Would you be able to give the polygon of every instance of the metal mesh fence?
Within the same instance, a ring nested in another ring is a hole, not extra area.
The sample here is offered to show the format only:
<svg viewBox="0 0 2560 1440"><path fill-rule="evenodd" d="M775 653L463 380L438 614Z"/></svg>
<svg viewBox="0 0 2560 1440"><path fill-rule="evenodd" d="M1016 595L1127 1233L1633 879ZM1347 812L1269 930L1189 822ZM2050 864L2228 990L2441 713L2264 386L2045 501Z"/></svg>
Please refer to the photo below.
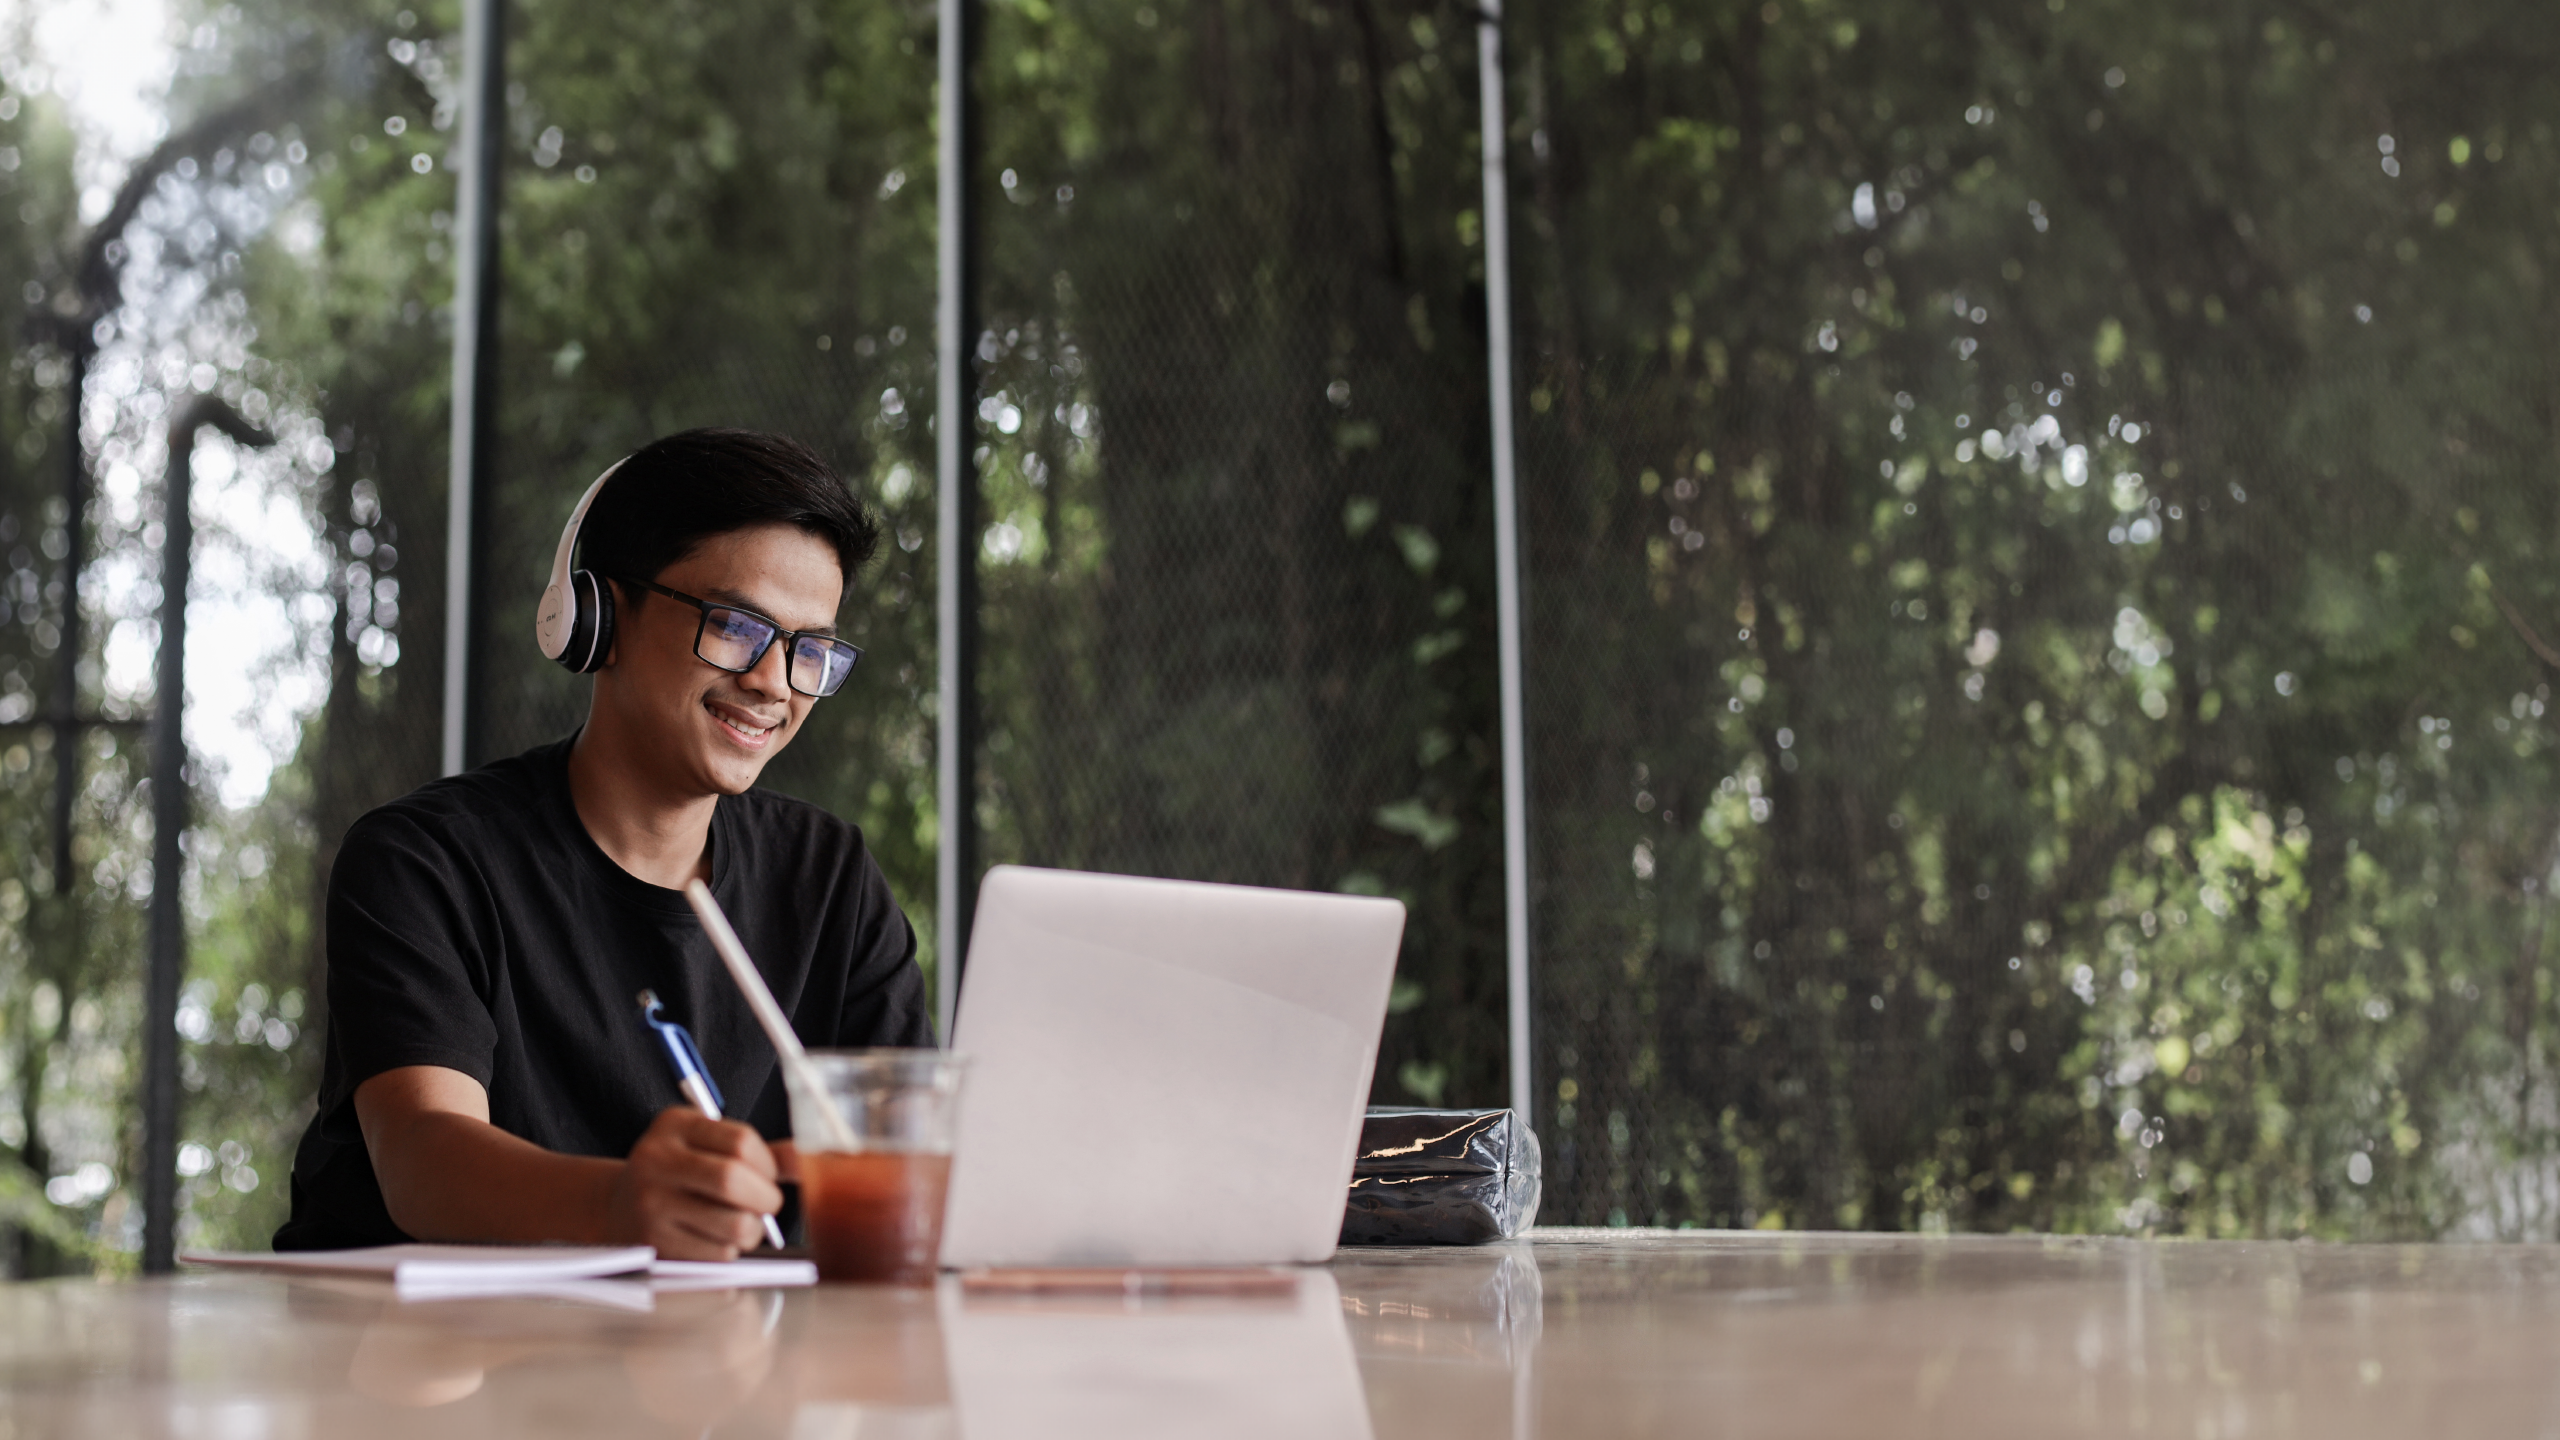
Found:
<svg viewBox="0 0 2560 1440"><path fill-rule="evenodd" d="M986 282L979 435L990 525L984 543L986 737L978 788L989 859L1402 896L1412 915L1378 1086L1384 1095L1495 1104L1502 1092L1499 814L1491 737L1492 595L1481 376L1481 303L1461 254L1435 236L1466 179L1464 78L1437 74L1409 113L1389 98L1398 76L1422 73L1380 54L1374 16L1204 2L1170 7L1070 7L1045 20L999 8L987 51ZM1023 63L1057 55L1112 57L1083 69ZM1095 116L1089 135L1047 122L1077 112Z"/></svg>
<svg viewBox="0 0 2560 1440"><path fill-rule="evenodd" d="M1582 512L1535 525L1532 650L1647 680L1601 693L1551 669L1534 673L1540 896L1538 1041L1553 1204L1614 1223L2286 1227L2322 1205L2342 1208L2435 1133L2444 1148L2372 1200L2366 1223L2486 1236L2539 1233L2552 1211L2541 1165L2555 1118L2534 1035L2547 1008L2541 940L2552 852L2544 809L2548 643L2531 555L2549 519L2542 368L2500 365L2429 374L2358 355L2279 373L2203 363L2158 385L1982 386L1968 428L1882 388L1862 402L1913 421L1902 459L1846 459L1818 482L1864 494L1828 513L1790 509L1773 480L1807 458L1803 442L1701 413L1694 429L1628 423L1682 385L1656 368L1570 376L1551 363L1523 462L1544 505ZM2330 1152L2334 1175L2267 1160L2290 1145ZM2509 547L2448 490L2511 516ZM1740 451L1746 473L1727 490L1708 481ZM1579 429L1556 391L1582 383Z"/></svg>
<svg viewBox="0 0 2560 1440"><path fill-rule="evenodd" d="M2544 175L2474 184L2487 121L2415 81L2385 132L2275 78L2285 58L2375 76L2398 63L2339 30L2234 13L2202 70L2174 71L2133 35L1985 19L1955 51L1930 21L1872 6L1827 31L1777 7L1592 27L1590 12L1556 5L1521 14L1522 65L1527 529L1538 911L1537 1064L1554 1214L1598 1222L2524 1234L2548 1222L2541 932L2549 863L2541 723L2552 661L2538 549L2550 523L2548 384L2491 298L2457 278ZM2236 130L2204 115L2208 92L2262 118ZM2282 113L2282 159L2249 148ZM2498 102L2534 111L2551 97L2528 84Z"/></svg>

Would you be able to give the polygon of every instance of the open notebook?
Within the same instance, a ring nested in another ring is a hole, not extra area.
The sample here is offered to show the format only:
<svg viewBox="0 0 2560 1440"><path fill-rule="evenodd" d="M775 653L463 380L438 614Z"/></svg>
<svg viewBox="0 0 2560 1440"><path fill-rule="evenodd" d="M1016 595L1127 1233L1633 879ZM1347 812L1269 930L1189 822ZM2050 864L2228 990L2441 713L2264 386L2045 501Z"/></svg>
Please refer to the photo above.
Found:
<svg viewBox="0 0 2560 1440"><path fill-rule="evenodd" d="M727 1262L664 1260L649 1246L600 1247L407 1244L334 1251L278 1252L192 1251L179 1255L185 1264L287 1273L375 1276L392 1279L403 1298L501 1294L565 1283L621 1277L647 1281L653 1289L764 1288L815 1284L816 1267L806 1259L750 1258Z"/></svg>

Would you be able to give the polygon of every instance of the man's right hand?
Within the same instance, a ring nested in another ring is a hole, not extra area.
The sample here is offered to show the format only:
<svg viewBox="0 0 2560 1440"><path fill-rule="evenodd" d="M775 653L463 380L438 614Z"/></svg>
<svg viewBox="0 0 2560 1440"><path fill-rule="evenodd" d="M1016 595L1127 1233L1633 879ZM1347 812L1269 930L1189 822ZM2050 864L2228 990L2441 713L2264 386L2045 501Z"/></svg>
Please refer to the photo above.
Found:
<svg viewBox="0 0 2560 1440"><path fill-rule="evenodd" d="M775 1154L752 1128L734 1121L714 1120L690 1107L672 1106L662 1111L632 1150L609 1194L606 1233L614 1243L650 1244L665 1258L727 1261L759 1244L763 1237L761 1217L777 1212L782 1202Z"/></svg>
<svg viewBox="0 0 2560 1440"><path fill-rule="evenodd" d="M677 1105L659 1114L626 1159L559 1154L491 1125L486 1090L471 1076L439 1066L411 1066L384 1072L359 1085L353 1101L390 1218L405 1232L421 1240L488 1243L650 1244L671 1259L729 1259L759 1242L762 1216L779 1209L776 1154L751 1128Z"/></svg>

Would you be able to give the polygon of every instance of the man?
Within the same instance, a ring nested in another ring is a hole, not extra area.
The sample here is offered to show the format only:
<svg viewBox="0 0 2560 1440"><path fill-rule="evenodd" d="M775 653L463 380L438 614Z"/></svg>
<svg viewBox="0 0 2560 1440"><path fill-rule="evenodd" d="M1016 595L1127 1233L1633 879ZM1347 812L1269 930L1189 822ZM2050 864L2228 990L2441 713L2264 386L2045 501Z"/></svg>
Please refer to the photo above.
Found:
<svg viewBox="0 0 2560 1440"><path fill-rule="evenodd" d="M594 685L587 722L573 737L423 787L351 827L329 880L329 1042L318 1112L296 1153L290 1218L274 1237L278 1250L434 1241L648 1243L669 1257L725 1259L756 1245L790 1168L787 1105L773 1051L703 937L679 887L698 877L710 885L808 1046L930 1045L914 935L855 829L821 810L752 787L860 654L835 636L835 615L879 530L818 457L788 439L739 431L692 431L653 442L612 470L562 540L562 570L574 545L594 578ZM685 1105L634 997L647 987L694 1033L736 1121L716 1121Z"/></svg>

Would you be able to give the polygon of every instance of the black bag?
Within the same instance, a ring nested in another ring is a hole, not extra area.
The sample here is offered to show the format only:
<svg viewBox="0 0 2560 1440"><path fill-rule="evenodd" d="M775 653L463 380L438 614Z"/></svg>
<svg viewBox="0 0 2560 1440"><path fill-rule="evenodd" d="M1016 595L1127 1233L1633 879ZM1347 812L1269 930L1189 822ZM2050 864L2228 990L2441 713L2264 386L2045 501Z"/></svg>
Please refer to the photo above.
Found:
<svg viewBox="0 0 2560 1440"><path fill-rule="evenodd" d="M1517 1236L1533 1223L1541 1197L1541 1152L1535 1136L1512 1110L1467 1110L1370 1107L1352 1177L1341 1240L1343 1244L1478 1244Z"/></svg>

